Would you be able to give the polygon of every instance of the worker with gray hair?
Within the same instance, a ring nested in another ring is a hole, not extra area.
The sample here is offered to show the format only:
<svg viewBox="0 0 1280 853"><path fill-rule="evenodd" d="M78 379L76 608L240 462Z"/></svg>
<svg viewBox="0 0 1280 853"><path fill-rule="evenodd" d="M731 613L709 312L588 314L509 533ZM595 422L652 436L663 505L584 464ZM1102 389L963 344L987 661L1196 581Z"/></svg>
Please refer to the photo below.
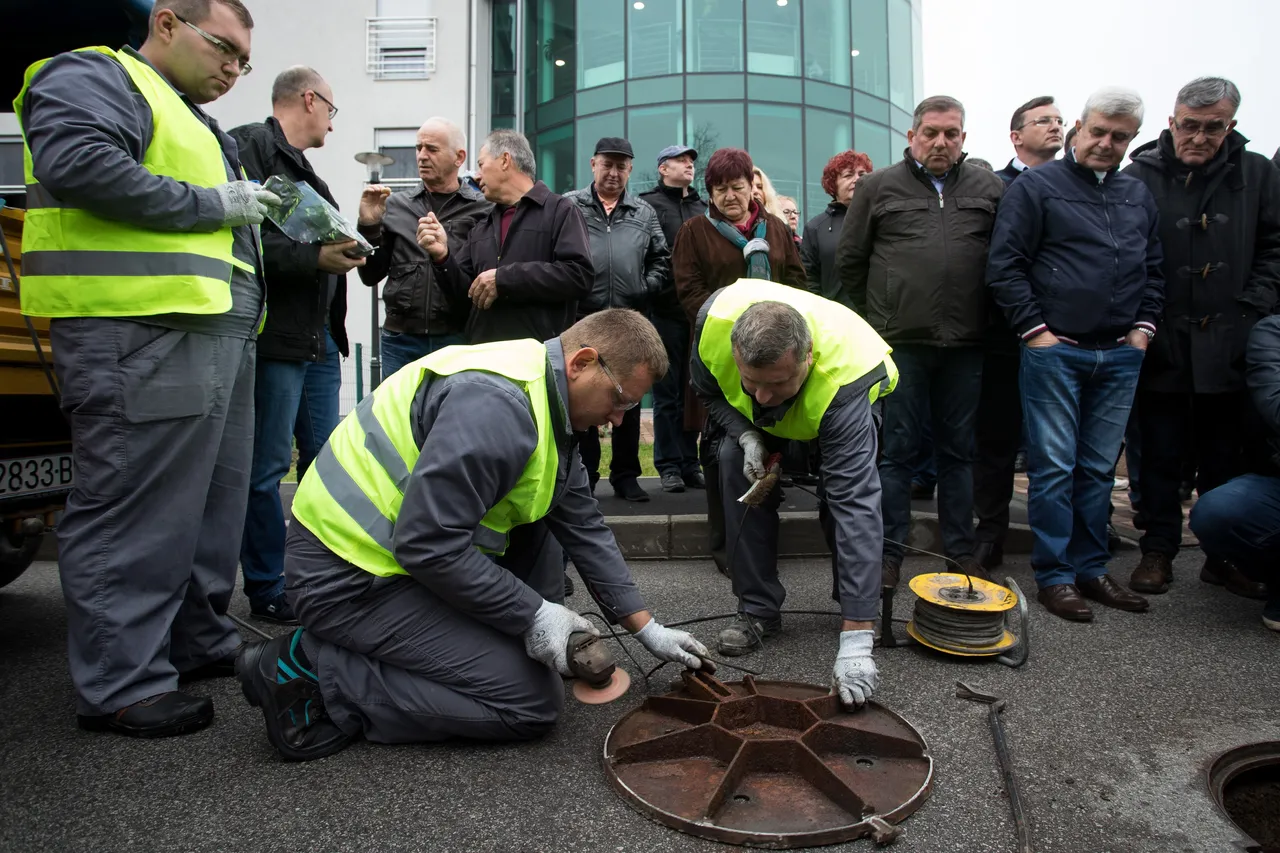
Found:
<svg viewBox="0 0 1280 853"><path fill-rule="evenodd" d="M773 458L794 442L815 443L820 462L820 518L832 555L833 596L843 616L832 686L846 707L862 705L877 688L878 674L872 655L874 624L882 594L881 565L883 538L880 479L876 468L878 401L896 385L898 373L884 340L854 311L806 291L763 280L743 279L714 293L700 308L695 322L691 380L711 419L727 433L719 448L720 489L726 518L727 563L738 603L738 618L720 633L717 644L722 655L742 655L761 648L763 639L780 631L785 592L777 571L780 493Z"/></svg>
<svg viewBox="0 0 1280 853"><path fill-rule="evenodd" d="M465 241L451 240L438 216L429 213L418 225L417 242L431 258L438 283L455 309L466 314L466 337L470 344L525 338L544 341L561 333L575 321L579 301L590 297L595 275L585 221L577 205L536 179L536 163L527 139L515 130L496 130L488 136L477 157L477 182L486 199L495 207L475 225Z"/></svg>
<svg viewBox="0 0 1280 853"><path fill-rule="evenodd" d="M390 188L376 184L366 187L360 201L358 229L377 250L359 271L362 283L373 288L383 281L384 320L380 338L383 378L388 378L404 365L445 346L465 343L463 332L468 311L457 311L440 289L430 258L416 240L419 222L433 214L450 240L459 245L466 241L473 226L493 208L480 192L459 180L459 173L467 158L467 137L458 125L444 117L429 117L417 131L415 144L417 173L422 183L408 191L392 194Z"/></svg>
<svg viewBox="0 0 1280 853"><path fill-rule="evenodd" d="M245 525L240 552L243 586L253 617L289 625L296 620L285 596L283 573L285 522L279 487L292 465L296 445L298 476L303 475L340 419L341 357L350 354L345 330L347 273L366 261L345 254L357 246L354 241L300 243L269 221L262 225L263 266L270 288L270 308L259 336L254 395L253 457ZM309 185L335 208L339 205L304 153L323 146L337 111L333 90L316 70L297 65L279 73L272 86L272 113L266 120L231 129L247 176L261 183L276 175Z"/></svg>
<svg viewBox="0 0 1280 853"><path fill-rule="evenodd" d="M1027 434L1029 490L1028 513L1034 539L1031 561L1039 587L1038 599L1051 613L1068 620L1089 621L1094 617L1084 598L1127 611L1145 611L1148 601L1118 585L1107 573L1107 529L1114 469L1146 350L1160 320L1165 295L1156 201L1143 182L1118 169L1143 120L1143 102L1135 91L1110 87L1091 94L1076 125L1077 133L1065 157L1025 171L1009 185L997 214L987 270L987 283L1022 344L1020 380Z"/></svg>
<svg viewBox="0 0 1280 853"><path fill-rule="evenodd" d="M1143 557L1130 580L1131 589L1154 594L1166 592L1173 577L1172 563L1182 542L1183 516L1179 487L1185 462L1194 458L1200 495L1256 468L1266 435L1246 387L1245 347L1254 324L1275 312L1280 292L1280 171L1261 154L1246 151L1247 140L1235 127L1241 92L1230 80L1205 76L1189 83L1179 91L1167 130L1137 150L1124 173L1140 179L1154 195L1160 214L1165 298L1160 334L1153 340L1143 364L1135 403L1142 442L1142 470L1139 492L1145 523L1141 545ZM1251 578L1219 554L1205 557L1200 579L1252 598L1265 598L1265 585Z"/></svg>

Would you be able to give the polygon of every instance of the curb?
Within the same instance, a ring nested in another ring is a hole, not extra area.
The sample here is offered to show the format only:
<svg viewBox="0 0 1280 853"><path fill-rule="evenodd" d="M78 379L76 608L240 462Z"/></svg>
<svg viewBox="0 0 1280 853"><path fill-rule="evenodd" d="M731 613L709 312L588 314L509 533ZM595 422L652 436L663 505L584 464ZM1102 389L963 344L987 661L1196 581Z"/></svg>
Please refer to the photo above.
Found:
<svg viewBox="0 0 1280 853"><path fill-rule="evenodd" d="M605 516L605 523L612 529L623 557L633 560L710 559L707 518L705 514ZM816 512L780 512L779 558L825 556L829 553ZM907 543L910 547L938 553L944 552L937 514L914 513ZM1033 538L1029 525L1010 524L1005 544L1005 554L1030 554Z"/></svg>

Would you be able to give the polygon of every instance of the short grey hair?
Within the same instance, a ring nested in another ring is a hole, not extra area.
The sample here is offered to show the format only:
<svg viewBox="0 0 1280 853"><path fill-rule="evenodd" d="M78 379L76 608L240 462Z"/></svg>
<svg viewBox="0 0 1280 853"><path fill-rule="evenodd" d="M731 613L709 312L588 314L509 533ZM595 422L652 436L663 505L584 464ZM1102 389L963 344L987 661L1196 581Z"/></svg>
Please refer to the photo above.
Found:
<svg viewBox="0 0 1280 853"><path fill-rule="evenodd" d="M1183 86L1178 93L1175 106L1181 105L1194 109L1199 109L1209 107L1225 99L1231 103L1233 114L1239 108L1241 97L1238 87L1229 79L1217 77L1200 77Z"/></svg>
<svg viewBox="0 0 1280 853"><path fill-rule="evenodd" d="M736 320L731 331L731 343L736 356L747 365L754 368L766 367L775 364L789 353L794 353L797 361L806 358L812 345L811 333L803 315L794 307L778 301L762 301L749 306Z"/></svg>
<svg viewBox="0 0 1280 853"><path fill-rule="evenodd" d="M314 69L306 66L298 65L289 68L280 73L274 80L271 92L271 101L273 106L283 103L290 99L300 96L309 90L314 90L325 83L323 77Z"/></svg>
<svg viewBox="0 0 1280 853"><path fill-rule="evenodd" d="M1080 119L1086 122L1091 114L1109 118L1120 117L1134 117L1141 126L1144 117L1145 109L1142 98L1138 92L1128 88L1112 86L1099 89L1090 95L1086 102Z"/></svg>
<svg viewBox="0 0 1280 853"><path fill-rule="evenodd" d="M465 150L467 146L467 140L465 132L455 123L443 117L434 116L427 119L420 128L420 130L432 126L443 128L446 132L450 149L455 150Z"/></svg>
<svg viewBox="0 0 1280 853"><path fill-rule="evenodd" d="M509 154L515 167L525 176L536 179L536 162L528 140L523 134L511 129L501 129L493 131L486 139L485 144L491 158L496 158L504 154Z"/></svg>
<svg viewBox="0 0 1280 853"><path fill-rule="evenodd" d="M944 112L960 112L963 127L965 119L965 110L963 104L958 100L949 96L931 96L922 101L917 105L913 114L912 131L918 131L925 113Z"/></svg>

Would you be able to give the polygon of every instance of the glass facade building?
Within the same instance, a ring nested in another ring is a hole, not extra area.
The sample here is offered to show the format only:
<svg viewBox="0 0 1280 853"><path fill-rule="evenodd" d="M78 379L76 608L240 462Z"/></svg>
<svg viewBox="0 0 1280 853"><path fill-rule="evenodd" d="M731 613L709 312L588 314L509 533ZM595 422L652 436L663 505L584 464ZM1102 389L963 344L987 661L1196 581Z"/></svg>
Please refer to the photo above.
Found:
<svg viewBox="0 0 1280 853"><path fill-rule="evenodd" d="M850 147L868 153L877 169L899 159L921 87L920 0L493 0L492 126L522 129L533 145L540 178L558 193L588 184L593 145L601 136L625 136L637 152L631 186L642 191L656 182L656 153L677 142L698 148L702 163L717 147L745 147L781 194L796 197L805 220L823 209L829 198L821 187L821 171L831 156Z"/></svg>

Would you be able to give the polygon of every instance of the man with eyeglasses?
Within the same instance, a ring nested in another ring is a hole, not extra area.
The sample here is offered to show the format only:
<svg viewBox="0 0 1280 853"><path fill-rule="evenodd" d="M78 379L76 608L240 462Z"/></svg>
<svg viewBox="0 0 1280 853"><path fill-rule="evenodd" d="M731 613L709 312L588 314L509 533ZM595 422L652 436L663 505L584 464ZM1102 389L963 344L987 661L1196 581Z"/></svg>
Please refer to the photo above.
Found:
<svg viewBox="0 0 1280 853"><path fill-rule="evenodd" d="M185 734L208 725L214 716L211 698L180 692L179 684L198 678L229 675L240 636L226 614L235 582L251 465L256 343L264 309L263 265L256 227L275 198L246 180L234 141L200 108L227 93L248 70L252 17L239 0L173 0L155 3L141 50L90 47L32 65L15 104L27 149L28 212L24 234L23 311L49 318L53 357L73 438L75 484L58 528L60 577L67 605L70 667L81 728L144 737Z"/></svg>
<svg viewBox="0 0 1280 853"><path fill-rule="evenodd" d="M1023 418L1018 380L1020 359L1018 339L994 299L988 298L988 321L983 344L983 372L976 426L976 454L973 468L974 514L976 519L974 556L986 570L992 570L1003 564L1004 546L1010 522L1010 503L1013 497L1017 455L1022 444ZM1008 165L996 173L1007 185L1026 170L1053 161L1063 147L1064 121L1052 96L1038 96L1018 107L1012 115L1010 139L1016 154Z"/></svg>
<svg viewBox="0 0 1280 853"><path fill-rule="evenodd" d="M691 635L663 627L649 613L591 493L574 434L621 419L668 369L665 347L651 323L632 309L605 309L582 319L556 338L449 347L414 361L387 379L339 426L298 488L289 532L286 577L302 628L269 642L246 645L236 664L248 700L263 710L268 740L286 760L312 760L338 752L359 736L378 743L434 742L450 738L507 741L539 738L553 727L563 707L568 641L572 632L600 633L598 628L565 606L559 543L568 551L605 620L620 625L659 660L698 670L708 650Z"/></svg>
<svg viewBox="0 0 1280 853"><path fill-rule="evenodd" d="M285 597L283 572L285 524L278 486L289 471L296 440L298 473L301 478L338 422L342 358L350 353L345 329L347 272L365 264L364 258L347 256L356 242L297 243L269 221L262 226L264 266L270 289L270 309L259 337L255 384L254 449L247 513L240 558L245 590L254 617L283 624L295 622L293 611ZM337 208L335 199L304 153L323 146L336 114L332 90L316 70L298 65L280 73L272 84L272 115L262 122L243 125L232 130L248 177L261 182L276 174L307 184Z"/></svg>
<svg viewBox="0 0 1280 853"><path fill-rule="evenodd" d="M986 277L995 299L1023 344L1019 374L1028 445L1029 521L1035 538L1031 560L1039 588L1038 599L1050 613L1071 621L1091 621L1094 616L1085 599L1126 611L1145 612L1149 601L1117 584L1106 571L1109 558L1107 529L1114 469L1146 349L1160 319L1165 293L1156 201L1141 180L1118 171L1126 150L1142 125L1143 103L1138 93L1119 87L1101 89L1088 98L1068 156L1022 173L1008 187L996 217Z"/></svg>
<svg viewBox="0 0 1280 853"><path fill-rule="evenodd" d="M1141 504L1146 523L1141 543L1143 557L1130 580L1130 588L1146 593L1164 593L1173 579L1172 564L1183 538L1183 513L1179 490L1184 459L1195 454L1198 492L1202 495L1253 469L1266 459L1264 431L1246 387L1245 346L1253 326L1275 312L1280 293L1280 172L1263 155L1246 151L1247 140L1235 127L1241 92L1230 80L1207 76L1186 84L1178 94L1167 131L1137 150L1125 172L1141 180L1154 195L1160 214L1160 235L1164 250L1165 302L1159 330L1143 363L1136 403L1142 446ZM1265 587L1218 554L1208 553L1200 574L1201 580L1249 597L1266 598Z"/></svg>
<svg viewBox="0 0 1280 853"><path fill-rule="evenodd" d="M648 313L654 298L663 290L670 278L669 252L659 218L650 204L627 190L633 163L633 150L626 138L606 137L598 140L590 163L593 179L588 187L567 193L565 197L577 205L585 221L595 273L592 294L578 303L580 317L610 307L625 307ZM651 497L637 482L642 470L639 455L641 424L639 407L632 407L612 433L609 481L617 497L628 501L645 502ZM601 447L598 431L594 426L582 435L582 455L593 491L600 476Z"/></svg>

